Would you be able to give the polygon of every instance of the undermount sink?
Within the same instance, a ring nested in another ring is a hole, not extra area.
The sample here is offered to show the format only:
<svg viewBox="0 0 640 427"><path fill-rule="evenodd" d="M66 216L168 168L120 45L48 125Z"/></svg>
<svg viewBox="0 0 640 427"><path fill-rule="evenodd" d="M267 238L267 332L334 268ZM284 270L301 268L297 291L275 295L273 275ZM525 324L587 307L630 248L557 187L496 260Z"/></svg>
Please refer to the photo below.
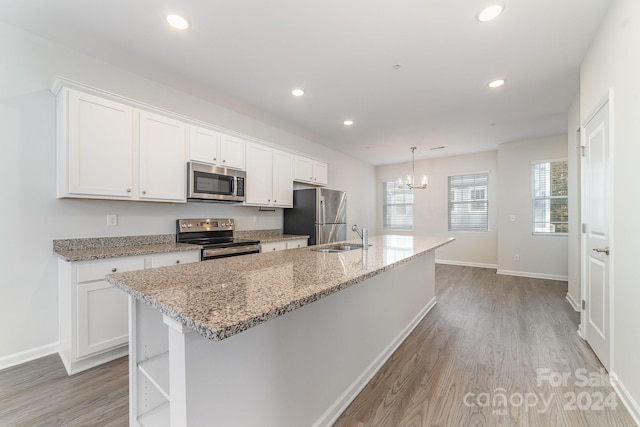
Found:
<svg viewBox="0 0 640 427"><path fill-rule="evenodd" d="M338 252L342 252L349 251L357 249L362 249L364 245L355 243L340 243L318 248L313 248L310 250L314 251L327 253Z"/></svg>

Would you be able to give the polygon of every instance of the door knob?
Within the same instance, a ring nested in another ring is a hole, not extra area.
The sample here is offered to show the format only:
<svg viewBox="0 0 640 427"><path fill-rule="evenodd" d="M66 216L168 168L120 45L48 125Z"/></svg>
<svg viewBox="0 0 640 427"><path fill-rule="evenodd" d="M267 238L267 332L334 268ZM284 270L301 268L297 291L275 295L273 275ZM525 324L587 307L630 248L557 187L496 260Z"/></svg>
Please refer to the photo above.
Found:
<svg viewBox="0 0 640 427"><path fill-rule="evenodd" d="M604 247L606 248L593 248L593 251L600 253L606 253L604 254L608 255L610 254L610 250L608 246Z"/></svg>

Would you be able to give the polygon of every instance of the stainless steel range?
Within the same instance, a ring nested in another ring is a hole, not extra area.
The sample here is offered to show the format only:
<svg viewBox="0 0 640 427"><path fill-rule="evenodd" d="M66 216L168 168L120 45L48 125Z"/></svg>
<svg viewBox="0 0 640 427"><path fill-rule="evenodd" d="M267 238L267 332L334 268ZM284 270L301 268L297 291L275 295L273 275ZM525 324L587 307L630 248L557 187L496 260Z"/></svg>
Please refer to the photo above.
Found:
<svg viewBox="0 0 640 427"><path fill-rule="evenodd" d="M201 260L205 260L242 255L260 252L260 242L255 240L241 239L237 239L233 237L234 224L234 219L205 219L179 219L176 223L176 239L178 243L185 243L202 245Z"/></svg>

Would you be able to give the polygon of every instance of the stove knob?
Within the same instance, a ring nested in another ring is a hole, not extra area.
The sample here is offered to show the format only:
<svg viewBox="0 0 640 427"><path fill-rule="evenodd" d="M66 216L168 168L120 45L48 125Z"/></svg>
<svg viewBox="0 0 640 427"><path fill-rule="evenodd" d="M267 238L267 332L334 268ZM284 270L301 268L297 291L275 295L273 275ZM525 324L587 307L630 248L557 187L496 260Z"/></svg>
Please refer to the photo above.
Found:
<svg viewBox="0 0 640 427"><path fill-rule="evenodd" d="M187 225L188 228L191 228L192 226L191 222L190 224L189 222Z"/></svg>

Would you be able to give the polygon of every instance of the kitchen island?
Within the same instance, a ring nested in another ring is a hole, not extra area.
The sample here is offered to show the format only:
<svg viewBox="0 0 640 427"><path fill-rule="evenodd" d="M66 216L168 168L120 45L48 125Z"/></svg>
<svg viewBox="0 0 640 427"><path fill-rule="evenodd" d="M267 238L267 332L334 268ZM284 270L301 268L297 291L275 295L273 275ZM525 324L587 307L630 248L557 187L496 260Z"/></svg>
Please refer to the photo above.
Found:
<svg viewBox="0 0 640 427"><path fill-rule="evenodd" d="M311 247L108 275L107 281L130 294L130 425L213 426L296 426L329 425L334 421L435 303L434 250L454 239L405 236L378 236L370 238L371 248L335 253L316 252Z"/></svg>

